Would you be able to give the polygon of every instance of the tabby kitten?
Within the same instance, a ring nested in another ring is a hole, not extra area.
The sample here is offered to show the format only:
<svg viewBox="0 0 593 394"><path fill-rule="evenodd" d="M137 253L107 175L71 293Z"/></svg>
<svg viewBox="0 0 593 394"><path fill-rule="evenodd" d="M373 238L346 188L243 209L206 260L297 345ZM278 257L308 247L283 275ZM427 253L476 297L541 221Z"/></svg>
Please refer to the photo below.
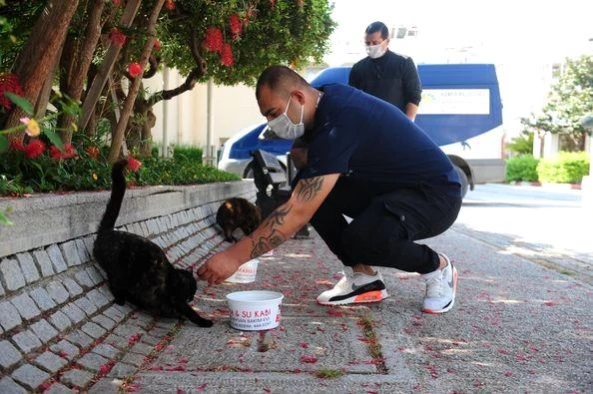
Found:
<svg viewBox="0 0 593 394"><path fill-rule="evenodd" d="M258 227L261 222L261 214L259 208L244 198L235 197L227 200L220 206L217 212L216 220L217 224L221 227L224 233L225 240L229 242L235 242L238 240L232 235L236 229L240 228L245 235L249 235Z"/></svg>
<svg viewBox="0 0 593 394"><path fill-rule="evenodd" d="M197 287L196 281L190 271L173 267L160 247L147 239L138 235L127 232L113 230L119 214L126 187L124 172L128 160L120 160L112 167L112 190L110 199L99 227L93 250L94 258L107 273L110 288L118 305L122 305L127 301L146 311L159 316L176 318L184 317L201 327L212 327L212 321L202 318L188 304L194 297Z"/></svg>

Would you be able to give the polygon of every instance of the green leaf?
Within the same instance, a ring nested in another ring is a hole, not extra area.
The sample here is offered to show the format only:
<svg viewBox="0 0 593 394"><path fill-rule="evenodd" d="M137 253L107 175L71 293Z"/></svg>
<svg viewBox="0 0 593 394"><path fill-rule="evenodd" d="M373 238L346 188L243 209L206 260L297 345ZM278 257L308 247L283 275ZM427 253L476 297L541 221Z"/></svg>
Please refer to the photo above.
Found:
<svg viewBox="0 0 593 394"><path fill-rule="evenodd" d="M33 115L34 113L33 107L29 101L26 98L22 97L10 92L4 92L4 95L8 98L16 105L23 109L28 115Z"/></svg>
<svg viewBox="0 0 593 394"><path fill-rule="evenodd" d="M8 150L9 144L9 142L6 136L1 134L0 135L0 153L2 153Z"/></svg>
<svg viewBox="0 0 593 394"><path fill-rule="evenodd" d="M5 212L0 211L0 225L9 226L13 225L13 222L12 222L8 219L4 213Z"/></svg>
<svg viewBox="0 0 593 394"><path fill-rule="evenodd" d="M62 141L58 134L51 130L44 130L44 133L53 144L60 149L63 153L64 149L64 146Z"/></svg>

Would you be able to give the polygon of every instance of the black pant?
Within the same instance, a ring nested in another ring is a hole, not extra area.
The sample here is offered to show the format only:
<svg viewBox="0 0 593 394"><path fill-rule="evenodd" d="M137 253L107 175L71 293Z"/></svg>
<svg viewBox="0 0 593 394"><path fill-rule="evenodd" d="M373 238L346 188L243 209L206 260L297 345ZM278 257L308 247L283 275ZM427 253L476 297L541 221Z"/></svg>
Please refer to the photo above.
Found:
<svg viewBox="0 0 593 394"><path fill-rule="evenodd" d="M426 245L418 244L412 241L433 237L447 230L455 222L461 206L461 198L444 195L423 184L415 188L399 189L376 195L352 181L347 177L340 177L335 186L312 218L311 223L334 254L347 266L353 266L360 263L368 265L390 267L409 272L427 273L435 271L439 264L438 254ZM354 219L349 225L343 214Z"/></svg>

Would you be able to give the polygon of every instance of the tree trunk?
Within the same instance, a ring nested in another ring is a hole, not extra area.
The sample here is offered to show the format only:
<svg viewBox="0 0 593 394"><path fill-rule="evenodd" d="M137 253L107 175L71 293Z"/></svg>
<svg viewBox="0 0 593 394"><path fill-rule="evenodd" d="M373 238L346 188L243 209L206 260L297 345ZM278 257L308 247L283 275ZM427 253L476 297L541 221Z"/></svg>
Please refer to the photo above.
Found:
<svg viewBox="0 0 593 394"><path fill-rule="evenodd" d="M45 82L39 95L37 102L35 106L35 118L41 118L45 115L49 101L50 101L53 86L53 76L58 72L59 68L59 60L63 51L63 45L59 51L52 69L50 74L52 78L48 78Z"/></svg>
<svg viewBox="0 0 593 394"><path fill-rule="evenodd" d="M115 162L119 157L126 128L136 100L142 79L142 74L134 79L124 103L120 119L112 141L108 159L111 163ZM147 40L141 54L139 62L143 71L145 69L150 55L153 49L156 38L156 23L165 0L157 0L154 8L150 16L147 26Z"/></svg>
<svg viewBox="0 0 593 394"><path fill-rule="evenodd" d="M64 1L60 0L49 0L39 18L35 23L29 41L16 59L14 72L22 83L26 98L32 103L36 103L45 82L53 77L51 73L65 38L71 20L78 6L79 0ZM25 113L15 105L3 128L13 127L19 124L19 120Z"/></svg>
<svg viewBox="0 0 593 394"><path fill-rule="evenodd" d="M84 86L84 78L87 74L91 63L94 52L100 38L102 26L101 19L105 4L104 0L89 0L87 9L88 19L86 22L87 27L84 36L84 41L75 54L72 66L64 76L65 84L63 92L76 101L81 99ZM73 125L76 120L75 116L63 113L58 120L58 126L63 142L70 142L72 137Z"/></svg>
<svg viewBox="0 0 593 394"><path fill-rule="evenodd" d="M106 82L116 61L121 48L120 46L111 44L108 48L103 62L96 76L93 80L83 104L82 112L82 116L78 124L79 129L84 129L88 123L90 117L100 97ZM120 25L129 27L137 13L141 2L140 0L129 0L124 11L120 21ZM162 1L159 0L157 3L162 5ZM151 42L155 42L153 37Z"/></svg>

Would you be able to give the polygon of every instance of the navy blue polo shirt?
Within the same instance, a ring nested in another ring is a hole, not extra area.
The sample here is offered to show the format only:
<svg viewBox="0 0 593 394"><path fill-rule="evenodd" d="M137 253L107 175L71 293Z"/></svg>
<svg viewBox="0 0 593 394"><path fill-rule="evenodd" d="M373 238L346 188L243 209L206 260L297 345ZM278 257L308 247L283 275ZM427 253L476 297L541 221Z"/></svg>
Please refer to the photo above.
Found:
<svg viewBox="0 0 593 394"><path fill-rule="evenodd" d="M375 194L379 194L400 188L415 188L425 185L439 192L454 196L460 196L460 180L451 162L441 149L414 123L399 109L377 98L352 87L340 84L330 84L320 88L324 93L316 110L314 130L309 130L304 138L308 146L308 166L299 174L301 179L337 173L345 175Z"/></svg>

